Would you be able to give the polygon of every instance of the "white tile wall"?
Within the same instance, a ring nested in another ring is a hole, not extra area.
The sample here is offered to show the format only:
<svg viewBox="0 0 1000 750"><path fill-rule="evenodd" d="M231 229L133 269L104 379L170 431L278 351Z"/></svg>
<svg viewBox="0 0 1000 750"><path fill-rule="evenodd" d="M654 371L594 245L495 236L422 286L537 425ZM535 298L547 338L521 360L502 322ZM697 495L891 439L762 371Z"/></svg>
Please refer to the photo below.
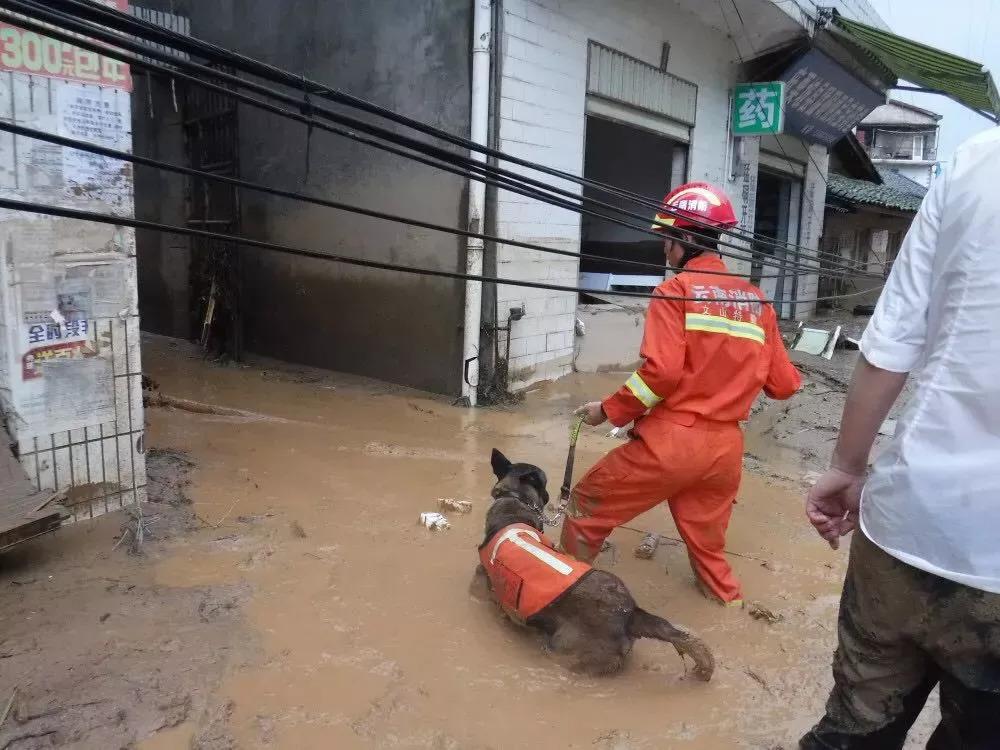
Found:
<svg viewBox="0 0 1000 750"><path fill-rule="evenodd" d="M823 147L813 145L809 147L809 161L806 167L806 177L803 191L802 218L799 241L803 245L812 250L818 249L823 229L823 214L826 192L826 174L828 170L829 155ZM818 293L818 275L809 275L800 279L797 297L805 299L815 298ZM816 302L807 302L796 305L796 318L805 319L815 312Z"/></svg>
<svg viewBox="0 0 1000 750"><path fill-rule="evenodd" d="M724 179L728 90L734 80L732 43L720 32L701 26L693 17L661 0L627 0L615 4L613 11L604 1L508 0L504 4L503 73L500 108L500 148L506 152L575 174L582 174L588 40L592 39L657 64L664 40L672 44L670 71L699 84L698 130L692 144L690 175L720 182ZM573 294L501 286L498 294L500 315L504 318L508 307L524 303L527 315L512 328L511 371L522 375L515 387L569 372L571 368L576 299ZM500 234L557 248L579 251L580 216L503 191L498 195L498 226ZM575 260L505 246L499 251L498 266L501 277L545 280L555 284L576 285L578 268ZM572 183L561 182L561 188L577 190Z"/></svg>
<svg viewBox="0 0 1000 750"><path fill-rule="evenodd" d="M708 27L669 0L509 0L505 0L500 120L500 148L507 153L578 175L583 167L588 40L594 40L657 66L664 41L672 45L668 71L699 85L696 125L690 146L689 178L709 180L726 188L740 216L742 211L742 177L729 182L727 173L729 89L737 81L736 56L732 41L722 31ZM510 364L513 388L569 373L572 365L576 294L501 286L498 291L499 316L505 320L508 307L524 304L526 316L513 326ZM506 191L499 191L497 213L499 234L555 248L579 251L580 216L571 212L548 206ZM502 245L498 251L498 275L575 286L578 268L575 260ZM578 186L527 170L508 167L575 192Z"/></svg>

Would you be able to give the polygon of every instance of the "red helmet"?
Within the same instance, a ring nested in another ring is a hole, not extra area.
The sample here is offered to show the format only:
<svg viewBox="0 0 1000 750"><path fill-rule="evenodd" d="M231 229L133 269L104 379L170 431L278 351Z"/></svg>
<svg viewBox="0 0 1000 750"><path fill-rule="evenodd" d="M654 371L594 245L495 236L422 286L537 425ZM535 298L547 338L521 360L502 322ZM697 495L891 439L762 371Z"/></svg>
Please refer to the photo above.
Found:
<svg viewBox="0 0 1000 750"><path fill-rule="evenodd" d="M725 228L736 226L739 222L734 212L731 202L723 191L710 183L704 182L689 182L674 189L663 200L663 209L671 209L656 214L651 230L661 231L668 227L700 229Z"/></svg>

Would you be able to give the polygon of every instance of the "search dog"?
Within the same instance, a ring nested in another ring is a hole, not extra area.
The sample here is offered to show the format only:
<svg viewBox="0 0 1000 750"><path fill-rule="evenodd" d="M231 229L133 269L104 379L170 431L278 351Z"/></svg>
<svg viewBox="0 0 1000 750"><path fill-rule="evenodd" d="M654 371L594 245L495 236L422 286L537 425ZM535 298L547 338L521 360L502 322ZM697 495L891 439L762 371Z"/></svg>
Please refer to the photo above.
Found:
<svg viewBox="0 0 1000 750"><path fill-rule="evenodd" d="M480 560L469 591L481 599L488 593L512 620L543 633L546 650L565 659L571 669L591 675L608 675L620 671L637 638L650 638L671 643L681 656L693 659L695 676L708 682L714 672L714 657L704 642L663 619L638 607L623 581L611 572L595 569L556 550L543 533L543 511L549 499L546 474L539 467L524 463L513 463L494 448L490 461L497 480L492 490L493 501L486 515L484 543L480 546ZM537 580L546 576L555 580L551 584Z"/></svg>

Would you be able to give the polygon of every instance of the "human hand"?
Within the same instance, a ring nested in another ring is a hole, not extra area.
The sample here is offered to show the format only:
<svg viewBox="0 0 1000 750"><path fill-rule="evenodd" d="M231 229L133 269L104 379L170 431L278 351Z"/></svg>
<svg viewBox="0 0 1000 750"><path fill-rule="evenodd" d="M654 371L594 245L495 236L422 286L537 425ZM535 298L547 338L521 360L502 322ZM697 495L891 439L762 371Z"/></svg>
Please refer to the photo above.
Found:
<svg viewBox="0 0 1000 750"><path fill-rule="evenodd" d="M806 515L820 536L828 542L833 549L838 549L840 538L856 528L861 494L866 477L835 468L831 468L821 476L807 494L806 503Z"/></svg>
<svg viewBox="0 0 1000 750"><path fill-rule="evenodd" d="M587 403L579 407L574 413L575 416L583 417L584 423L590 426L597 426L605 422L607 419L600 401L596 401Z"/></svg>

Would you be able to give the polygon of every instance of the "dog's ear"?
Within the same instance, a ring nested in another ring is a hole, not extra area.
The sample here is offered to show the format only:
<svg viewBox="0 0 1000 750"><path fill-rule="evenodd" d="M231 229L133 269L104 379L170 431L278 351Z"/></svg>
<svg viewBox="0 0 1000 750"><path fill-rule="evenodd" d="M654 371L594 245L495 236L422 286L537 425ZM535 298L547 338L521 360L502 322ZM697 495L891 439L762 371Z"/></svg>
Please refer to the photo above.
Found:
<svg viewBox="0 0 1000 750"><path fill-rule="evenodd" d="M491 465L494 473L498 481L503 479L510 471L512 464L500 451L494 448L491 455Z"/></svg>

